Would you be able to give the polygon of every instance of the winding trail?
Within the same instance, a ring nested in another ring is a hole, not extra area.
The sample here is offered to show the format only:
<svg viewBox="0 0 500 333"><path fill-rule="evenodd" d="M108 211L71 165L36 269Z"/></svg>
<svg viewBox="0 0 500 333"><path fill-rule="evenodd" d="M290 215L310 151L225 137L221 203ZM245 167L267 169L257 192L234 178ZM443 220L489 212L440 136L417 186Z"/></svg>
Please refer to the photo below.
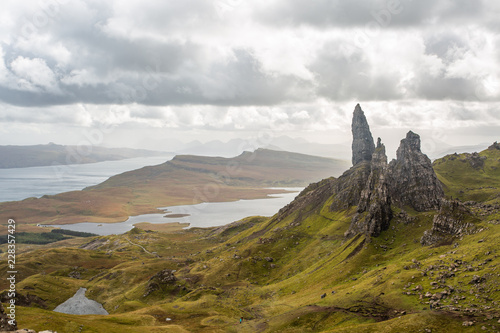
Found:
<svg viewBox="0 0 500 333"><path fill-rule="evenodd" d="M130 244L136 246L140 247L143 251L149 254L158 258L161 257L157 254L153 253L149 251L141 245L139 244L134 243L127 238L125 238Z"/></svg>

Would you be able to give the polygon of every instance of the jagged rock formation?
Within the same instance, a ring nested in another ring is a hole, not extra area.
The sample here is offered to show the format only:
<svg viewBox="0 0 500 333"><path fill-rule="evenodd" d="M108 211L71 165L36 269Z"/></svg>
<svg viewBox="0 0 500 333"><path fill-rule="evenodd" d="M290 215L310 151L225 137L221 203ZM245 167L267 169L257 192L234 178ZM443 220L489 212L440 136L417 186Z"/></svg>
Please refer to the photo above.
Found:
<svg viewBox="0 0 500 333"><path fill-rule="evenodd" d="M375 150L375 147L372 135L370 131L368 123L364 114L359 104L357 104L353 113L352 126L353 141L352 146L352 162L354 166L363 161L370 161Z"/></svg>
<svg viewBox="0 0 500 333"><path fill-rule="evenodd" d="M367 183L368 178L371 172L371 163L367 161L362 161L348 170L332 184L332 190L334 194L333 202L330 207L330 211L336 211L346 209L350 207L358 205L361 198L361 194Z"/></svg>
<svg viewBox="0 0 500 333"><path fill-rule="evenodd" d="M363 233L368 236L378 236L381 232L389 227L389 223L392 218L391 201L386 181L387 167L387 157L385 151L385 146L381 143L379 137L376 149L372 156L372 159L370 164L371 170L370 174L367 180L366 187L362 190L360 199L358 205L356 214L353 218L349 229L346 233L347 237L356 235L358 233Z"/></svg>
<svg viewBox="0 0 500 333"><path fill-rule="evenodd" d="M469 222L464 222L468 219L472 219L472 212L463 204L456 200L442 200L439 213L434 216L432 229L425 231L421 239L421 244L426 245L433 245L444 241L452 236L460 236L474 232L474 224Z"/></svg>
<svg viewBox="0 0 500 333"><path fill-rule="evenodd" d="M311 185L302 192L294 201L282 209L274 219L278 221L296 212L297 216L294 222L299 222L303 216L324 205L327 200L331 198L330 211L337 211L344 210L357 206L356 212L345 235L349 238L361 233L369 237L376 237L384 230L388 228L393 215L391 204L395 203L401 207L407 205L418 211L423 211L439 209L441 200L444 196L444 191L432 167L430 159L420 151L420 136L410 131L402 141L397 153L397 159L388 164L385 148L379 137L376 149L370 130L362 109L358 104L354 111L352 128L353 138L353 166L337 179L331 178Z"/></svg>
<svg viewBox="0 0 500 333"><path fill-rule="evenodd" d="M389 165L389 192L394 204L401 207L405 205L411 206L417 211L425 211L439 209L441 200L444 196L444 191L432 167L432 164L429 158L421 152L420 147L421 144L419 135L409 131L405 139L401 140L400 146L397 151L397 159L392 161Z"/></svg>

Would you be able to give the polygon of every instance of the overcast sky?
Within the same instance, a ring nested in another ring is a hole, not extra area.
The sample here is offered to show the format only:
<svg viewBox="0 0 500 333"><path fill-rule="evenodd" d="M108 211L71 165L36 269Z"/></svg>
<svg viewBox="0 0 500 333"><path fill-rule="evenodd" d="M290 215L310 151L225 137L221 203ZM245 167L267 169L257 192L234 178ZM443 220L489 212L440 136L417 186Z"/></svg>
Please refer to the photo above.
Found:
<svg viewBox="0 0 500 333"><path fill-rule="evenodd" d="M253 137L264 131L276 136L284 134L321 142L346 142L350 140L351 113L358 101L364 110L375 135L387 141L411 128L438 142L460 145L500 140L500 2L480 0L251 0L157 0L71 0L3 0L0 16L0 144L27 144L55 142L63 144L76 144L86 140L113 146L129 146L158 149L167 142Z"/></svg>

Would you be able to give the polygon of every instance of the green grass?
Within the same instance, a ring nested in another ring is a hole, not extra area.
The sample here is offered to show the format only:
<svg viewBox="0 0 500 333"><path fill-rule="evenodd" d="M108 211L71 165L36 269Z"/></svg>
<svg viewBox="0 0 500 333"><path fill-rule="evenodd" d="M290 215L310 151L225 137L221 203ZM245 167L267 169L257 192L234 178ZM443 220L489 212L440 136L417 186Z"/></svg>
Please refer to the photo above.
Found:
<svg viewBox="0 0 500 333"><path fill-rule="evenodd" d="M473 220L477 233L452 239L450 244L430 247L419 244L424 231L431 229L435 211L419 213L405 207L406 212L415 219L408 224L398 218L401 209L394 208L395 215L388 229L372 240L360 235L346 240L343 235L348 229L356 207L332 213L329 208L335 199L331 197L318 207L311 204L283 218L250 217L226 228L193 229L172 233L133 231L123 235L98 237L99 246L92 250L77 248L33 248L19 256L20 290L45 299L49 310L32 307L19 309L19 322L22 327L56 330L60 332L264 332L427 332L497 332L500 328L500 288L499 283L500 225L488 223L500 213L478 217ZM487 152L484 170L469 169L468 163L449 157L434 162L439 177L445 184L446 195L468 200L494 202L498 196L499 181L497 152ZM102 303L110 316L71 316L48 311L73 294L80 287L88 287L87 296ZM176 283L163 285L148 296L144 295L151 277L164 269L175 270ZM437 307L430 311L428 294L448 292ZM462 326L463 321L474 321L471 327ZM79 273L80 279L70 277L75 271Z"/></svg>
<svg viewBox="0 0 500 333"><path fill-rule="evenodd" d="M440 181L444 184L446 195L465 201L470 200L484 202L494 201L500 202L499 192L500 184L500 150L490 150L488 149L478 154L485 159L483 168L474 169L469 162L467 158L470 154L466 154L448 155L434 162L433 166Z"/></svg>

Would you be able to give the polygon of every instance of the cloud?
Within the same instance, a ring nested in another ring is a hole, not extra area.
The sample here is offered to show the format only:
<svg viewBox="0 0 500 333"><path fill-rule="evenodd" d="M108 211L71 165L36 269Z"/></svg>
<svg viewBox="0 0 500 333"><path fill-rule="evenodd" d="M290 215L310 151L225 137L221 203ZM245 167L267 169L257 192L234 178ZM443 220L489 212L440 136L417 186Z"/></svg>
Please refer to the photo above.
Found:
<svg viewBox="0 0 500 333"><path fill-rule="evenodd" d="M19 79L18 81L20 90L24 90L38 92L43 91L51 93L60 93L60 92L54 72L49 68L44 60L39 58L30 59L20 56L10 63L12 71Z"/></svg>
<svg viewBox="0 0 500 333"><path fill-rule="evenodd" d="M439 1L429 0L414 1L410 0L353 0L349 1L331 0L278 0L257 9L254 14L256 19L268 25L291 26L305 25L319 28L330 27L357 27L369 25L371 21L378 23L382 26L401 27L409 27L425 25L436 25L475 22L496 5L482 0L474 1L460 0L456 1L450 0L443 0Z"/></svg>
<svg viewBox="0 0 500 333"><path fill-rule="evenodd" d="M237 131L257 131L262 128L277 130L302 131L343 130L349 123L353 105L359 101L370 110L373 123L380 128L411 125L440 126L448 121L458 127L469 121L480 126L482 117L496 123L495 111L500 98L500 27L495 16L500 6L493 1L443 0L438 1L382 0L335 0L209 1L199 0L173 1L104 1L86 0L41 2L29 0L8 3L0 14L0 102L4 108L0 114L0 121L15 123L56 123L89 126L109 124L185 130L198 129Z"/></svg>

